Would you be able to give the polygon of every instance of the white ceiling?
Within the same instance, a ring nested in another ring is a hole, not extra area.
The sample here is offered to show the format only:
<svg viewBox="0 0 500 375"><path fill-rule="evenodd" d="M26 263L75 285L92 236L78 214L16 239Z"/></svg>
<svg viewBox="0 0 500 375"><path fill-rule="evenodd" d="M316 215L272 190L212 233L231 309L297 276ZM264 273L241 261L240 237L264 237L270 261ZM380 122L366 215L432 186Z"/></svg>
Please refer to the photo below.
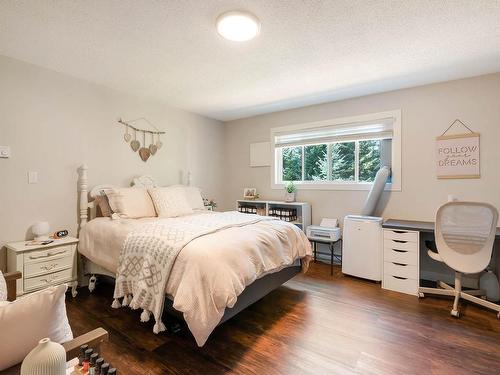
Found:
<svg viewBox="0 0 500 375"><path fill-rule="evenodd" d="M226 120L394 89L500 71L500 0L419 0L397 1L341 0L172 0L168 1L108 0L65 1L43 0L20 1L4 0L0 2L0 54L12 57L116 89L162 100L179 107L217 119ZM261 19L262 25L260 36L251 42L237 43L224 40L215 32L215 18L222 12L236 9L249 10Z"/></svg>

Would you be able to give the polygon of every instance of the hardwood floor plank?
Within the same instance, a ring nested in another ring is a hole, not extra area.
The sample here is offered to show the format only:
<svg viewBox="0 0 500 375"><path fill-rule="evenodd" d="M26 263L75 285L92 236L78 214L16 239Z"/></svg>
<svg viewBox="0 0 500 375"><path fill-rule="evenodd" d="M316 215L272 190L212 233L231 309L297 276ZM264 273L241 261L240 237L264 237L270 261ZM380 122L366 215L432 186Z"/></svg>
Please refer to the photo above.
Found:
<svg viewBox="0 0 500 375"><path fill-rule="evenodd" d="M124 308L116 310L110 307L113 290L111 285L100 284L92 296L83 288L76 299L67 298L68 319L76 336L99 326L109 331L110 341L102 346L102 352L122 373L133 374L343 374L490 374L500 368L500 324L493 313L473 305L461 304L462 317L457 319L450 317L451 299L429 297L422 299L381 289L380 284L344 276L336 266L333 277L329 275L329 265L312 264L309 274L299 275L215 330L204 347L198 348L186 326L177 334L168 333L152 334L152 322L139 323L139 312Z"/></svg>

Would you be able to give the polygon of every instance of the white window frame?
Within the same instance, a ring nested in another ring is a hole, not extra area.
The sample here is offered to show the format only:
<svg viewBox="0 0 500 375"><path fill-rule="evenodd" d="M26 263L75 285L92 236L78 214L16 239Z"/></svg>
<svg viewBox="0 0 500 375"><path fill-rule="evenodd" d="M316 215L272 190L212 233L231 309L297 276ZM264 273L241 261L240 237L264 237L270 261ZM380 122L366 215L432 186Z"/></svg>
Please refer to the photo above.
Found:
<svg viewBox="0 0 500 375"><path fill-rule="evenodd" d="M272 128L270 132L271 140L271 189L284 189L285 183L281 182L282 172L282 162L278 161L281 156L281 150L275 146L276 133L304 130L312 128L327 126L343 125L351 123L376 121L381 119L394 118L393 127L391 161L391 166L392 182L385 185L385 191L401 191L402 180L401 161L401 109L395 110L333 119L329 120ZM300 189L305 190L371 190L373 183L354 181L350 182L346 181L337 182L333 181L302 181L293 183ZM304 164L304 158L302 158L302 164ZM302 175L305 171L302 167ZM359 167L356 162L355 168Z"/></svg>

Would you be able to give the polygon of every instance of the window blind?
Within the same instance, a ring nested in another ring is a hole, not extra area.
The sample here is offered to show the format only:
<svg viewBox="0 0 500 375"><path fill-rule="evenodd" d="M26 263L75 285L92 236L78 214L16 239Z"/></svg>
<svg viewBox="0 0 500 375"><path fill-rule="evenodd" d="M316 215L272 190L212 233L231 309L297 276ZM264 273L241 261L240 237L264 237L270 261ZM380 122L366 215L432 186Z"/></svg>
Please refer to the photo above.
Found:
<svg viewBox="0 0 500 375"><path fill-rule="evenodd" d="M394 118L391 117L367 122L362 122L342 124L328 125L319 127L307 128L275 133L274 136L275 146L280 147L306 145L310 144L329 143L373 139L390 139L393 135L393 130Z"/></svg>

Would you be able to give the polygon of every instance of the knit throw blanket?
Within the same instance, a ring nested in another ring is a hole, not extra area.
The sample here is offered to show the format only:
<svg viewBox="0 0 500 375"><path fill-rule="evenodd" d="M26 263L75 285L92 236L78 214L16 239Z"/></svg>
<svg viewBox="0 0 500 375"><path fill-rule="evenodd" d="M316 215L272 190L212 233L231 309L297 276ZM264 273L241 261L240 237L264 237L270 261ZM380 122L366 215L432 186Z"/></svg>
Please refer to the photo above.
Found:
<svg viewBox="0 0 500 375"><path fill-rule="evenodd" d="M249 225L265 220L273 220L272 218L233 212L216 213L192 215L176 218L161 219L147 224L128 234L120 254L117 271L114 295L113 308L129 305L133 309L142 308L141 321L148 321L152 312L155 319L153 333L158 333L166 329L161 319L163 311L166 287L172 268L179 253L188 243L197 238L217 231L232 227ZM121 304L118 299L123 297Z"/></svg>

